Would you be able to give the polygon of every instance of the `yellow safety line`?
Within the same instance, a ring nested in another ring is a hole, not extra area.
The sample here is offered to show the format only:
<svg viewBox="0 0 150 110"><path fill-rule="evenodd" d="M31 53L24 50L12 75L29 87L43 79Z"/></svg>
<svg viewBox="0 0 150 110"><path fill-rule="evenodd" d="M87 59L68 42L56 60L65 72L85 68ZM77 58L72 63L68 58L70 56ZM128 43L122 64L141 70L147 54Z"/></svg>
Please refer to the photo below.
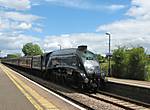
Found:
<svg viewBox="0 0 150 110"><path fill-rule="evenodd" d="M8 74L12 76L15 80L16 81L21 85L22 85L22 87L32 95L42 106L45 106L43 107L47 109L45 110L49 110L53 109L58 110L58 108L51 103L43 97L41 96L34 90L28 86L22 81L12 74L10 73L10 69L7 69L5 68Z"/></svg>
<svg viewBox="0 0 150 110"><path fill-rule="evenodd" d="M0 65L1 68L4 72L12 81L18 88L26 97L34 106L37 110L43 110L43 108L30 96L18 83L8 74L10 73L7 73L5 69L4 71Z"/></svg>

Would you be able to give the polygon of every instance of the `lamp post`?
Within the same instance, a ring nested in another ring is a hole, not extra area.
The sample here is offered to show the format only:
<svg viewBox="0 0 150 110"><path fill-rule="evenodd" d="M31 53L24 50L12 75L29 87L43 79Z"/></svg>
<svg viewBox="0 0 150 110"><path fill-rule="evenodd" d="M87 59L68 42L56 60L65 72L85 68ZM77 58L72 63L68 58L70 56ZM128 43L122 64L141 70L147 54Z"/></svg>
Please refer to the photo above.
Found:
<svg viewBox="0 0 150 110"><path fill-rule="evenodd" d="M108 70L108 75L110 76L111 75L110 70L111 72L110 61L110 42L111 38L110 40L111 34L107 32L108 33L104 33L109 36L109 54L107 55L109 55L108 59L109 57L109 61Z"/></svg>
<svg viewBox="0 0 150 110"><path fill-rule="evenodd" d="M58 45L60 48L61 51L61 45L59 43Z"/></svg>

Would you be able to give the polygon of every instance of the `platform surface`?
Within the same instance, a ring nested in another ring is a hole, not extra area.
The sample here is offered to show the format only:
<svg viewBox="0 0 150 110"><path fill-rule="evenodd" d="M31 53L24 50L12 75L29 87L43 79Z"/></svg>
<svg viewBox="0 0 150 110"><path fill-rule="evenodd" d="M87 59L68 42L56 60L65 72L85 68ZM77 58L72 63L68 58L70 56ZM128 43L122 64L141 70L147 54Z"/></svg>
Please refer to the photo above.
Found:
<svg viewBox="0 0 150 110"><path fill-rule="evenodd" d="M81 108L78 108L57 97L33 83L32 83L25 78L19 75L14 71L10 69L2 64L0 64L0 110L78 110Z"/></svg>
<svg viewBox="0 0 150 110"><path fill-rule="evenodd" d="M36 110L35 108L28 100L20 91L15 85L3 71L1 65L0 66L0 110L27 110L28 107L28 110Z"/></svg>
<svg viewBox="0 0 150 110"><path fill-rule="evenodd" d="M124 79L120 79L111 77L107 77L107 79L109 82L113 82L123 84L134 86L142 87L150 89L150 81L142 81L134 80Z"/></svg>

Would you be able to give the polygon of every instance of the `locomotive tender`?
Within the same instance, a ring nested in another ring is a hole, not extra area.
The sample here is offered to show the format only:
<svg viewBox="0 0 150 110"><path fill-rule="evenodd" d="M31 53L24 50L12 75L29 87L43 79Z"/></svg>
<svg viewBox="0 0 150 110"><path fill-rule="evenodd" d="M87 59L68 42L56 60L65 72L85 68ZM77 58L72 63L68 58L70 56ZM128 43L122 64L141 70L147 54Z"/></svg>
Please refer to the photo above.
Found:
<svg viewBox="0 0 150 110"><path fill-rule="evenodd" d="M30 71L36 75L45 79L47 79L51 81L58 82L65 84L69 84L80 88L83 89L93 89L95 90L102 87L104 85L105 79L105 74L101 72L99 63L96 57L96 55L88 50L87 51L87 46L78 46L78 48L72 48L59 50L47 53L43 55L34 56L30 57L24 57L13 59L4 59L3 58L2 63L10 65L14 67L20 68L25 71Z"/></svg>

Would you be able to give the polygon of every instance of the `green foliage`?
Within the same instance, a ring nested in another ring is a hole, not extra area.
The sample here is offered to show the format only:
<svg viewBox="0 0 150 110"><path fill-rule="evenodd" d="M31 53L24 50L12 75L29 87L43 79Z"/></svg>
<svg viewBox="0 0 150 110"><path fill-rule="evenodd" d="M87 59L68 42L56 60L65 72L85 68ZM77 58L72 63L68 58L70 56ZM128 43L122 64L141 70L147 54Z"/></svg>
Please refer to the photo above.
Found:
<svg viewBox="0 0 150 110"><path fill-rule="evenodd" d="M15 54L7 54L7 58L17 58L21 57L21 54L17 53Z"/></svg>
<svg viewBox="0 0 150 110"><path fill-rule="evenodd" d="M150 81L150 55L147 55L147 80Z"/></svg>
<svg viewBox="0 0 150 110"><path fill-rule="evenodd" d="M146 80L150 81L150 64L148 64L147 69L147 79Z"/></svg>
<svg viewBox="0 0 150 110"><path fill-rule="evenodd" d="M26 56L31 56L38 55L42 55L43 53L40 47L38 46L40 45L29 43L28 43L24 45L22 51L25 55Z"/></svg>
<svg viewBox="0 0 150 110"><path fill-rule="evenodd" d="M102 56L99 54L98 53L97 58L100 63L104 63L106 59L106 58Z"/></svg>
<svg viewBox="0 0 150 110"><path fill-rule="evenodd" d="M108 73L108 62L104 62L106 63L100 63L101 70L106 73Z"/></svg>
<svg viewBox="0 0 150 110"><path fill-rule="evenodd" d="M126 73L127 69L126 70L127 63L126 59L127 57L126 50L123 46L122 49L120 46L118 49L114 50L113 54L112 59L114 62L114 64L112 66L112 73L114 73L113 76L116 77L121 78L119 77L124 77Z"/></svg>
<svg viewBox="0 0 150 110"><path fill-rule="evenodd" d="M0 62L1 60L1 49L0 51Z"/></svg>
<svg viewBox="0 0 150 110"><path fill-rule="evenodd" d="M98 53L97 58L100 64L101 70L106 73L108 72L108 63L107 58L99 54Z"/></svg>
<svg viewBox="0 0 150 110"><path fill-rule="evenodd" d="M1 49L0 51L0 58L1 56Z"/></svg>
<svg viewBox="0 0 150 110"><path fill-rule="evenodd" d="M140 47L133 48L131 49L127 49L123 47L119 47L118 49L114 50L113 54L113 58L111 59L115 62L114 63L112 66L112 72L114 77L123 78L133 79L142 80L146 80L148 76L149 75L147 70L149 69L146 69L147 61L146 59L147 57L145 53L144 48Z"/></svg>
<svg viewBox="0 0 150 110"><path fill-rule="evenodd" d="M134 79L143 80L145 79L146 71L146 67L145 69L146 65L146 55L144 51L144 48L138 47L139 48L134 48L130 50L129 58L128 71L128 78Z"/></svg>

